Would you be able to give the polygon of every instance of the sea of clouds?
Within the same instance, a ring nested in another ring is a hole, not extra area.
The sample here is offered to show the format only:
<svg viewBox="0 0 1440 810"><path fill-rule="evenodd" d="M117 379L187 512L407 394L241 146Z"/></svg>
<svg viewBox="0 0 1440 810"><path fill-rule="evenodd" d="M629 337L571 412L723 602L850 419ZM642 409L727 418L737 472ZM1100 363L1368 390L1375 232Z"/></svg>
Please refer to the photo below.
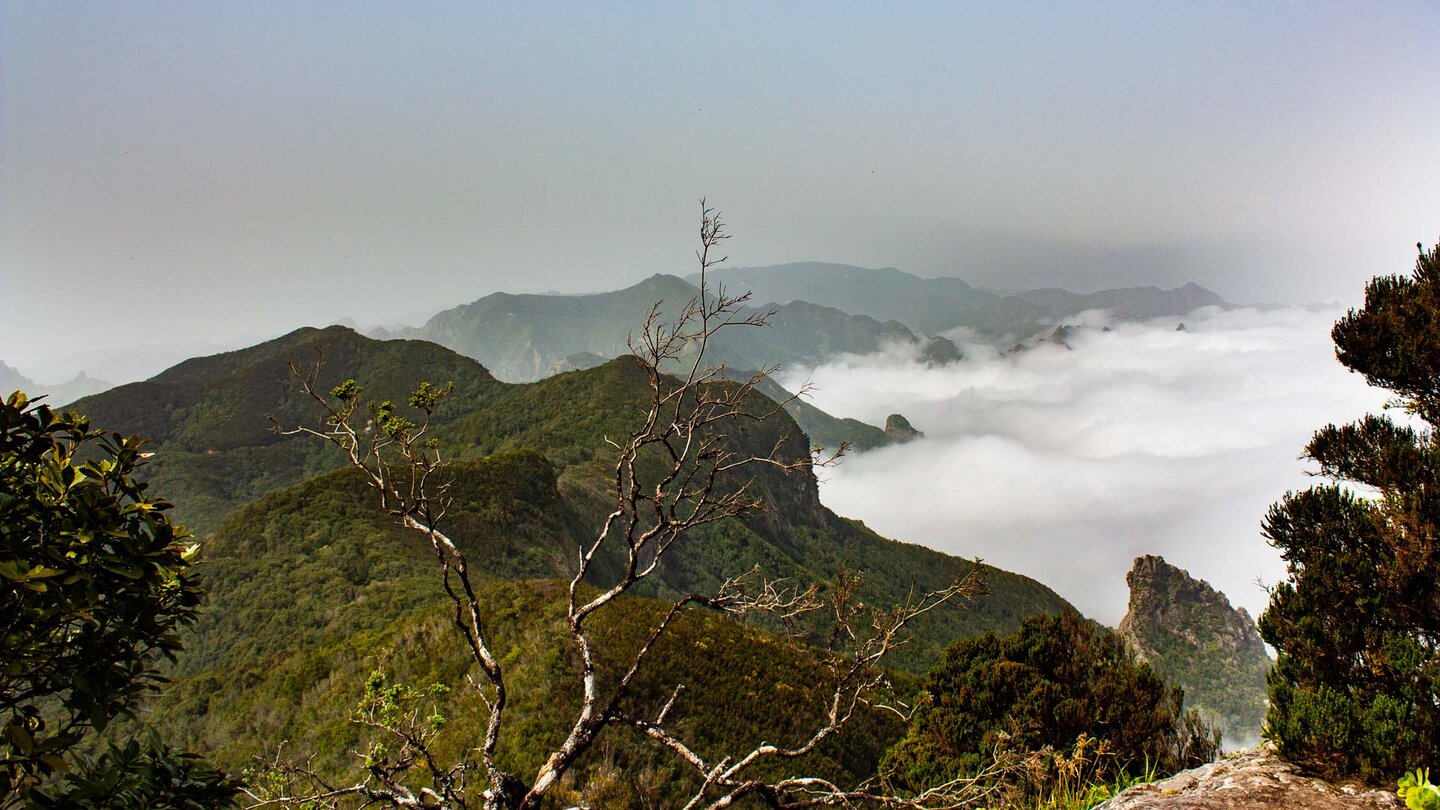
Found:
<svg viewBox="0 0 1440 810"><path fill-rule="evenodd" d="M814 382L813 403L832 414L882 424L890 413L901 413L927 435L922 440L847 457L822 476L821 497L828 506L892 538L916 542L1028 575L1052 587L1088 616L1114 626L1127 609L1126 573L1136 555L1158 554L1223 591L1256 616L1268 600L1263 586L1284 578L1284 564L1260 533L1267 507L1288 491L1313 484L1312 464L1298 458L1312 431L1327 423L1349 421L1381 408L1387 397L1336 362L1328 333L1340 309L1204 309L1185 316L1138 323L1109 323L1102 313L1087 313L1065 345L1041 343L1023 352L1005 353L961 333L951 333L967 359L946 367L926 367L913 347L894 346L874 355L845 356L819 367L788 369L776 379L793 390L806 378Z"/></svg>

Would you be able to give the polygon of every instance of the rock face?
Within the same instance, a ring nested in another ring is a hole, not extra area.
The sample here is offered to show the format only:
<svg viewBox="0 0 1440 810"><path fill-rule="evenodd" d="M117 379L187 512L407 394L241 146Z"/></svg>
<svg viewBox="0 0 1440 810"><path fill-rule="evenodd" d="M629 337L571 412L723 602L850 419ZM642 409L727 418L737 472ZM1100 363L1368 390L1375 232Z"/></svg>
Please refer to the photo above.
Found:
<svg viewBox="0 0 1440 810"><path fill-rule="evenodd" d="M1066 324L1062 324L1051 333L1047 339L1049 343L1065 347L1067 349L1073 349L1069 341L1078 331L1078 327Z"/></svg>
<svg viewBox="0 0 1440 810"><path fill-rule="evenodd" d="M933 336L926 339L921 358L926 365L931 367L944 366L963 360L964 356L960 349L950 340L942 336Z"/></svg>
<svg viewBox="0 0 1440 810"><path fill-rule="evenodd" d="M1158 556L1138 557L1126 578L1130 588L1129 610L1117 630L1137 653L1168 679L1185 689L1186 704L1219 725L1228 748L1257 744L1266 709L1266 676L1272 663L1250 615L1242 608L1233 608L1224 595Z"/></svg>
<svg viewBox="0 0 1440 810"><path fill-rule="evenodd" d="M893 443L904 443L919 438L923 438L924 433L914 428L904 416L899 414L892 414L887 417L883 432Z"/></svg>
<svg viewBox="0 0 1440 810"><path fill-rule="evenodd" d="M1095 810L1275 810L1302 808L1309 810L1371 810L1405 808L1394 792L1354 785L1338 785L1297 774L1291 765L1279 759L1268 746L1237 752L1214 763L1179 773L1167 779L1132 787L1099 806Z"/></svg>

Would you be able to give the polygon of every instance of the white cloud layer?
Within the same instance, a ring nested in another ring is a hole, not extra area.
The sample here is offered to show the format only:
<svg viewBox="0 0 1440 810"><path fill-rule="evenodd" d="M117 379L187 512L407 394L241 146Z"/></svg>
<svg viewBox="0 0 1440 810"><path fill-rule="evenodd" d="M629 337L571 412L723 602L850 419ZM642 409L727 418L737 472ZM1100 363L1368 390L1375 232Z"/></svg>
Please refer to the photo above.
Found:
<svg viewBox="0 0 1440 810"><path fill-rule="evenodd" d="M1386 397L1337 363L1328 334L1339 310L1203 310L1183 318L1187 331L1176 331L1177 318L1083 330L1067 340L1073 348L1048 343L1011 356L953 334L968 358L947 368L927 368L902 346L869 356L848 356L817 368L788 369L780 382L794 386L807 377L817 385L813 402L830 413L882 424L888 413L903 413L927 438L851 457L827 475L820 492L827 505L890 536L985 561L1044 581L1088 615L1113 626L1127 609L1125 576L1135 555L1158 553L1225 592L1233 603L1257 614L1267 599L1261 585L1284 577L1283 563L1259 533L1266 507L1288 490L1308 486L1308 463L1297 459L1312 431L1327 423L1349 421L1381 407Z"/></svg>

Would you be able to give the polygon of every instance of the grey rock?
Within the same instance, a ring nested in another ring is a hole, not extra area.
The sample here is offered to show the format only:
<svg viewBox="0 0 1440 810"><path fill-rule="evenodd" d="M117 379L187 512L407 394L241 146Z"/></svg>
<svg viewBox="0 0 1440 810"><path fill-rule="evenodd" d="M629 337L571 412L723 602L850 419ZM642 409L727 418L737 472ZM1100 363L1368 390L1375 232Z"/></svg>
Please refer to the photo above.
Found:
<svg viewBox="0 0 1440 810"><path fill-rule="evenodd" d="M901 443L924 437L924 433L914 428L904 416L899 414L892 414L887 417L883 432L892 442Z"/></svg>
<svg viewBox="0 0 1440 810"><path fill-rule="evenodd" d="M1336 784L1298 774L1293 766L1277 757L1269 744L1230 755L1216 762L1183 772L1167 779L1132 787L1098 806L1094 810L1259 810L1303 808L1310 810L1387 810L1405 807L1394 792L1355 784Z"/></svg>

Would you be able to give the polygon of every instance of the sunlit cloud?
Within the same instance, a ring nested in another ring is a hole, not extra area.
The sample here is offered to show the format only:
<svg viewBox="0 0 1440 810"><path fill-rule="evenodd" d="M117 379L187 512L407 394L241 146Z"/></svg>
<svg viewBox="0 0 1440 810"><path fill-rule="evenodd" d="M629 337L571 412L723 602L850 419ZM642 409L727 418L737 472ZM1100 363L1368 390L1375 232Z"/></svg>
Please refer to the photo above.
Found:
<svg viewBox="0 0 1440 810"><path fill-rule="evenodd" d="M846 356L817 368L789 368L780 381L792 386L807 377L815 382L814 404L832 413L881 424L888 413L902 413L927 436L924 440L853 456L827 474L820 493L827 505L887 535L986 561L1037 578L1098 620L1114 625L1126 609L1125 575L1135 555L1157 553L1216 586L1255 615L1267 600L1261 584L1281 579L1284 565L1259 533L1267 506L1289 490L1309 485L1308 464L1297 458L1310 434L1324 423L1348 421L1382 406L1386 397L1337 364L1328 335L1338 309L1209 310L1145 323L1109 324L1096 312L1062 345L1045 342L1011 354L952 333L968 358L949 367L927 368L908 347L893 346L874 356Z"/></svg>

